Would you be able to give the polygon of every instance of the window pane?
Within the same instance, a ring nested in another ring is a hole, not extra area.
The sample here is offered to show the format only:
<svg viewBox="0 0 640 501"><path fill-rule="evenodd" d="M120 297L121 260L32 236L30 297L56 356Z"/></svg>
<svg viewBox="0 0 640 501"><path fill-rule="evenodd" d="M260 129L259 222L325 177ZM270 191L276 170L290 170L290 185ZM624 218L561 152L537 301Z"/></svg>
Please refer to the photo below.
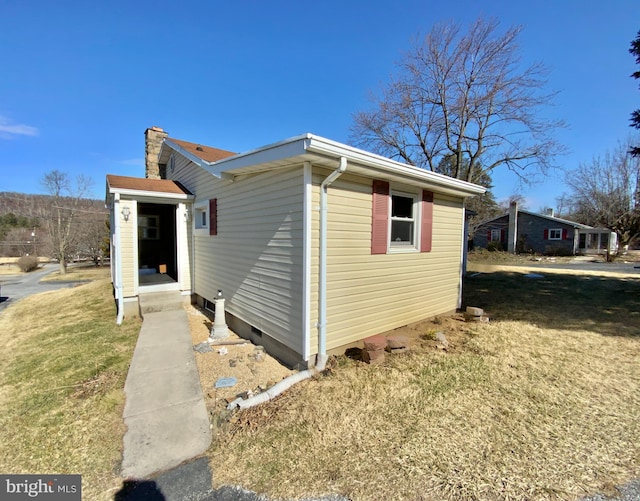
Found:
<svg viewBox="0 0 640 501"><path fill-rule="evenodd" d="M406 244L413 244L413 222L411 221L394 220L391 224L391 245Z"/></svg>
<svg viewBox="0 0 640 501"><path fill-rule="evenodd" d="M413 218L413 198L396 195L392 195L392 217Z"/></svg>

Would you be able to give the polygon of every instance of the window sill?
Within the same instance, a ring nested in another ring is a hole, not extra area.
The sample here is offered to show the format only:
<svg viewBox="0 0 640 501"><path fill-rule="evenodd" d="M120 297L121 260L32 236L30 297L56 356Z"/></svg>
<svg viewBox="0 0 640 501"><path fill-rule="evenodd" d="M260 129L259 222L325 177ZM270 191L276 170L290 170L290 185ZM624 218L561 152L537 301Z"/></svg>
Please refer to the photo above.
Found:
<svg viewBox="0 0 640 501"><path fill-rule="evenodd" d="M388 254L394 254L399 253L397 254L406 253L419 253L419 251L415 246L409 245L405 245L407 246L393 246L389 247L388 252Z"/></svg>

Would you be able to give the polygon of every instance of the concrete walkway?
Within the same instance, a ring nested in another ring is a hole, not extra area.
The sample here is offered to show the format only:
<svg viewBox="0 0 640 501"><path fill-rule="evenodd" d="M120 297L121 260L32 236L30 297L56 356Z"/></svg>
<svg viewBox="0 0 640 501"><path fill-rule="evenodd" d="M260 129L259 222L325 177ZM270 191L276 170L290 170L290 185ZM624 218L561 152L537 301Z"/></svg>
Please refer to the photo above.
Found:
<svg viewBox="0 0 640 501"><path fill-rule="evenodd" d="M126 402L124 412L124 421L127 428L124 438L124 455L121 474L126 478L146 478L157 472L169 469L204 452L211 443L210 424L202 393L199 376L195 362L187 315L184 309L146 313L134 353L125 385Z"/></svg>

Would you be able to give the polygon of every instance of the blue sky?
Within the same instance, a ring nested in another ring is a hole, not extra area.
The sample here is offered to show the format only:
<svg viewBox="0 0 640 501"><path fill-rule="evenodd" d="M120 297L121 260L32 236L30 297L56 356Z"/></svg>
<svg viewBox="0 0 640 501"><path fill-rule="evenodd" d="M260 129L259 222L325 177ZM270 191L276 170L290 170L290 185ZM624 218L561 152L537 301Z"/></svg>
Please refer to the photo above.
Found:
<svg viewBox="0 0 640 501"><path fill-rule="evenodd" d="M640 27L640 2L636 0L554 0L521 2L505 0L438 2L428 0L295 2L291 1L136 1L0 0L0 191L43 192L38 180L54 168L75 176L82 172L94 178L94 197L104 198L104 177L108 173L143 177L144 130L153 124L164 128L173 137L239 152L308 132L347 143L353 113L366 107L368 93L384 83L415 35L426 34L434 23L445 21L471 22L480 15L499 18L502 26L523 25L520 40L523 63L541 61L551 69L548 89L561 92L548 115L566 120L569 127L559 132L557 137L571 151L558 162L568 170L610 149L634 132L628 125L630 112L640 107L638 84L629 75L638 69L627 49ZM562 172L557 172L535 187L520 189L531 210L554 205L556 197L564 191ZM519 189L515 176L505 173L494 176L496 198L505 198Z"/></svg>

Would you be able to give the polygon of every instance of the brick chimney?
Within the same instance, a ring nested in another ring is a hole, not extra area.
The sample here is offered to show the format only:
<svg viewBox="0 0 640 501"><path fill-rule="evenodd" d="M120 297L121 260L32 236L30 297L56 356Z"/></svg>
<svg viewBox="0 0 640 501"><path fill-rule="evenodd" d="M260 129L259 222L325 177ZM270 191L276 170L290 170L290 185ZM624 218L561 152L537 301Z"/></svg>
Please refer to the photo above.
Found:
<svg viewBox="0 0 640 501"><path fill-rule="evenodd" d="M153 179L162 179L166 177L166 165L162 165L158 163L160 150L163 141L168 135L161 127L153 126L145 130L145 177Z"/></svg>

